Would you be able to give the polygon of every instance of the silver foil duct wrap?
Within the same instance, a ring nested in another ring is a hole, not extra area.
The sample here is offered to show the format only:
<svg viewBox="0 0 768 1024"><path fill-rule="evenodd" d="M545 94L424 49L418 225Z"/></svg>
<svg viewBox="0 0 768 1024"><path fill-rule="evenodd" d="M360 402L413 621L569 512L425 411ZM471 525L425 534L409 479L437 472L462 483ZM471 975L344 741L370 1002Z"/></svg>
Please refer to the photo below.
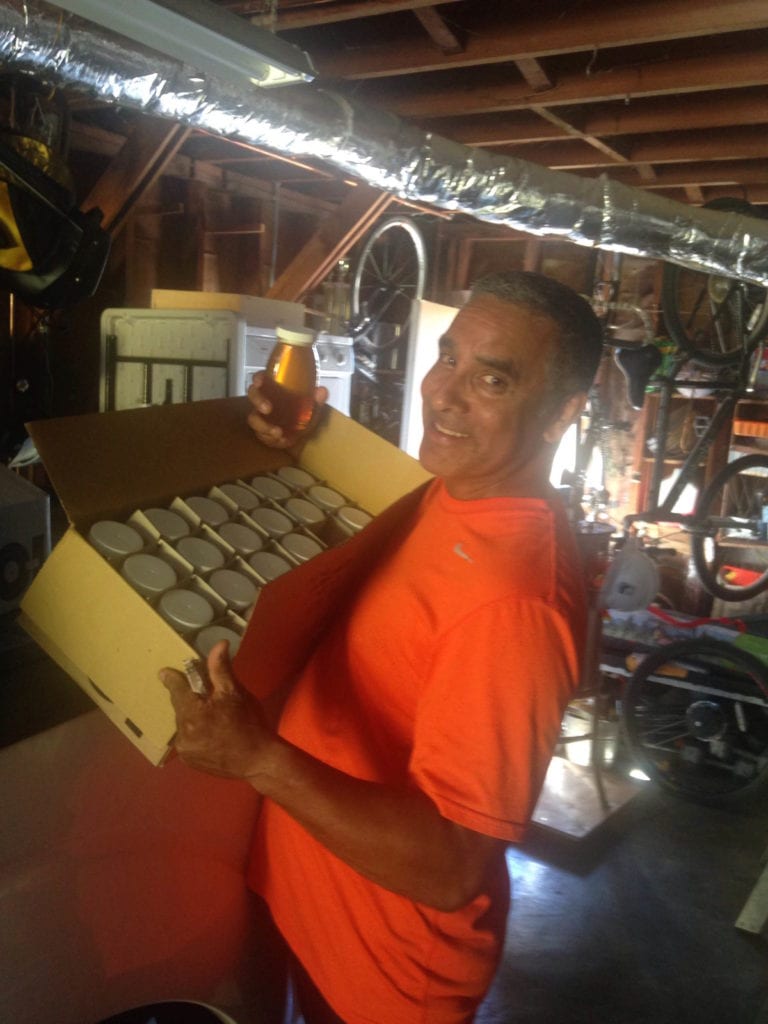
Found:
<svg viewBox="0 0 768 1024"><path fill-rule="evenodd" d="M101 99L289 156L315 160L406 199L542 236L557 236L582 245L666 260L709 272L768 285L768 221L689 206L611 180L608 176L588 179L467 146L416 129L401 120L315 84L268 91L225 83L77 20L41 0L0 0L0 59L6 71L25 71L56 84L76 87Z"/></svg>

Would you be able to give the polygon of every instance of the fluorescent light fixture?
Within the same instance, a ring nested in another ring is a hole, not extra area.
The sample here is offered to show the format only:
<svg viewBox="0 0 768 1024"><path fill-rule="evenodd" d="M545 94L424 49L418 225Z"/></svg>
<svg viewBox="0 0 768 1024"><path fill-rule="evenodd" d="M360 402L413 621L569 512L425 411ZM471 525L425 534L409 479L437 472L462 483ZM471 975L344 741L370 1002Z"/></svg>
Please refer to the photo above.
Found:
<svg viewBox="0 0 768 1024"><path fill-rule="evenodd" d="M184 63L193 69L239 85L246 81L261 88L313 80L315 72L305 52L207 0L51 0L59 7Z"/></svg>

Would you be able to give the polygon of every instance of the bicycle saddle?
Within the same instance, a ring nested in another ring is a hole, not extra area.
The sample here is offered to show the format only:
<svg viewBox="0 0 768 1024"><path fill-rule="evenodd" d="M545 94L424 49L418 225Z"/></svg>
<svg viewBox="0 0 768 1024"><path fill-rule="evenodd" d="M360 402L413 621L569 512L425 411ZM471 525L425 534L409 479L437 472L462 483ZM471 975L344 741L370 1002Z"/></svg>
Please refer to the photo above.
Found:
<svg viewBox="0 0 768 1024"><path fill-rule="evenodd" d="M649 381L662 362L662 354L655 345L644 345L639 347L617 349L614 353L614 361L621 371L626 381L629 401L632 407L637 410L642 409L646 388Z"/></svg>

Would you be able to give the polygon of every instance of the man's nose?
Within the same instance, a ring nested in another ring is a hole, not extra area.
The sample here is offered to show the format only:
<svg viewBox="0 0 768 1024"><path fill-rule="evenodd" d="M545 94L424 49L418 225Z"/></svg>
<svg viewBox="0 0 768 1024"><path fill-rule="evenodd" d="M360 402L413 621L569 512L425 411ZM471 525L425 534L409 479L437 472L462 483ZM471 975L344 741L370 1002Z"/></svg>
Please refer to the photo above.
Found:
<svg viewBox="0 0 768 1024"><path fill-rule="evenodd" d="M435 381L429 397L432 406L436 409L442 410L463 408L466 404L463 383L458 374L453 373L443 375Z"/></svg>

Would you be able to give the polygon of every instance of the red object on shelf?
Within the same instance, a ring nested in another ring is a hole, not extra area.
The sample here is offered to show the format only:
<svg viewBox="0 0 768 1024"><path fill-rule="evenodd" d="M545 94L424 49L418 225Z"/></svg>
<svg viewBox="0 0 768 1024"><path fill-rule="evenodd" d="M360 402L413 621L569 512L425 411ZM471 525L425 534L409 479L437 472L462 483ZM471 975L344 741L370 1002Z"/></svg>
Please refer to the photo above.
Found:
<svg viewBox="0 0 768 1024"><path fill-rule="evenodd" d="M762 574L758 572L742 567L726 565L721 567L720 573L726 583L732 586L738 586L743 587L748 586L758 580Z"/></svg>

